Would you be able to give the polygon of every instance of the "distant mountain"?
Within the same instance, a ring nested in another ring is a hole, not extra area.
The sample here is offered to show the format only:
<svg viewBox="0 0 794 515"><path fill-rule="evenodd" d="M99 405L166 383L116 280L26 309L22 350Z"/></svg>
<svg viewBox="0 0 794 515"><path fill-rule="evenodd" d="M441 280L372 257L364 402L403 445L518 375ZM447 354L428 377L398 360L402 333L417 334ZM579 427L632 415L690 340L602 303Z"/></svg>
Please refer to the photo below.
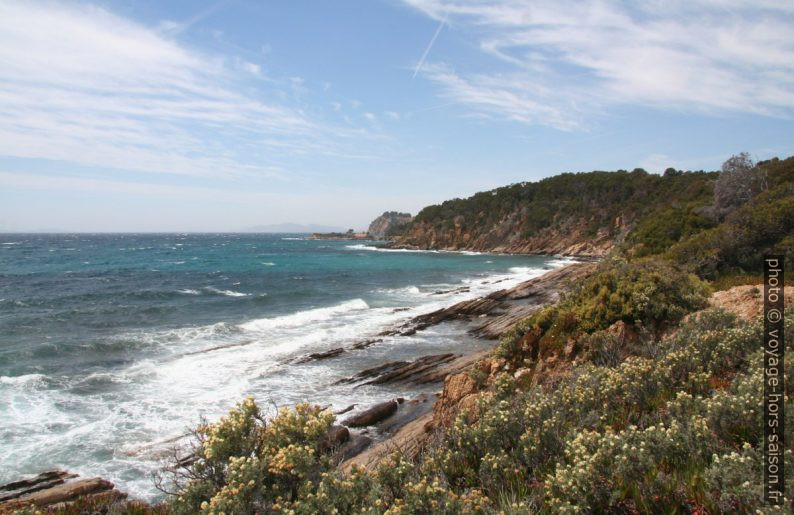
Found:
<svg viewBox="0 0 794 515"><path fill-rule="evenodd" d="M307 225L291 223L280 223L282 224L259 225L243 229L243 232L274 233L316 233L343 232L347 229L341 227L309 224Z"/></svg>

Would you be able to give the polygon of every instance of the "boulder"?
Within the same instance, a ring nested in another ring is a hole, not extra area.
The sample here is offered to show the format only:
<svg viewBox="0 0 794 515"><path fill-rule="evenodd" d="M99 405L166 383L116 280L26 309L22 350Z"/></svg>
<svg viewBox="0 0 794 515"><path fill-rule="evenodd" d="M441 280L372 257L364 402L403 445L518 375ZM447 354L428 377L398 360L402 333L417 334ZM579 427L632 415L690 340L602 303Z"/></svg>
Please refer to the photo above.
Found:
<svg viewBox="0 0 794 515"><path fill-rule="evenodd" d="M347 418L340 423L349 427L364 427L373 425L388 418L397 411L399 404L397 400L392 400L377 404L370 408L360 413Z"/></svg>
<svg viewBox="0 0 794 515"><path fill-rule="evenodd" d="M76 475L64 471L56 470L44 472L31 478L16 481L0 486L0 502L21 497L34 492L47 489L62 484L68 479L76 477Z"/></svg>
<svg viewBox="0 0 794 515"><path fill-rule="evenodd" d="M450 375L445 378L443 390L433 409L434 413L433 421L435 426L448 426L453 422L459 409L458 405L462 399L477 392L478 388L476 381L466 372Z"/></svg>
<svg viewBox="0 0 794 515"><path fill-rule="evenodd" d="M350 439L350 433L347 427L340 425L332 425L329 429L327 435L320 445L320 449L324 452L334 449L338 449L346 442Z"/></svg>
<svg viewBox="0 0 794 515"><path fill-rule="evenodd" d="M92 478L73 481L65 483L30 494L18 498L13 501L26 504L33 504L37 506L47 506L58 503L76 500L76 499L81 496L114 490L114 484L109 481L99 478Z"/></svg>

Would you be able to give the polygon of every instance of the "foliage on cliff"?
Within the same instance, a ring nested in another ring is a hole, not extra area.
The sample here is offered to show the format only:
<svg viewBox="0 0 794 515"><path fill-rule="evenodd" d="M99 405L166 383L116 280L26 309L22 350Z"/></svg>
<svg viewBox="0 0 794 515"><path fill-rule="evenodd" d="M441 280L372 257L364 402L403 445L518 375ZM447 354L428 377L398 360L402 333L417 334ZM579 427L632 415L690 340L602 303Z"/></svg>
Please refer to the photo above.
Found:
<svg viewBox="0 0 794 515"><path fill-rule="evenodd" d="M517 248L529 242L530 248L524 250L541 252L544 248L531 248L531 239L551 234L565 234L575 228L581 231L581 239L601 234L612 240L619 238L643 216L658 209L672 207L687 209L706 205L711 199L716 174L703 172L679 172L671 169L661 176L637 169L631 172L623 171L611 172L565 173L536 182L524 182L476 194L466 199L455 199L424 208L417 216L397 243L422 247L432 246L483 250L499 248L507 242Z"/></svg>
<svg viewBox="0 0 794 515"><path fill-rule="evenodd" d="M596 272L556 304L545 308L520 323L502 339L499 351L501 356L512 361L530 356L534 361L560 351L566 343L606 329L616 322L620 321L638 326L648 331L656 332L675 323L688 313L705 307L709 286L693 275L679 270L673 265L659 259L640 259L630 262L620 258L614 258L600 265Z"/></svg>
<svg viewBox="0 0 794 515"><path fill-rule="evenodd" d="M475 423L463 413L438 443L414 463L395 454L373 472L355 469L347 475L333 468L324 438L333 416L319 408L302 405L265 423L253 401L248 399L218 423L200 428L199 460L192 465L190 479L168 505L176 513L402 513L653 512L691 512L706 509L712 513L751 512L760 508L763 377L761 354L762 320L746 323L720 310L709 310L682 324L674 339L650 339L640 356L631 357L616 366L580 365L551 391L540 386L522 389L506 374L497 381L493 396L480 398ZM785 424L787 441L794 439L794 388L788 381ZM788 489L794 488L794 453L786 448ZM787 312L787 350L791 353L794 333L794 312ZM786 364L785 374L790 379L794 364Z"/></svg>

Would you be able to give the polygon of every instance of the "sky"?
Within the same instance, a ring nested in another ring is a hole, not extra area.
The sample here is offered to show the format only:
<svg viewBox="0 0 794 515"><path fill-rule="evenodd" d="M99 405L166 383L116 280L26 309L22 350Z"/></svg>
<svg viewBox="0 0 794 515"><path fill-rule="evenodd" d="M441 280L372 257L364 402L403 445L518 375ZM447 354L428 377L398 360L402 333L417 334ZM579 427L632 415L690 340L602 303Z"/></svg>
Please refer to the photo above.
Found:
<svg viewBox="0 0 794 515"><path fill-rule="evenodd" d="M416 213L427 205L520 181L532 181L563 172L643 168L654 173L668 168L713 170L733 154L745 151L757 160L794 154L794 3L775 0L650 0L643 2L596 0L353 0L317 1L283 0L113 0L79 1L0 0L0 231L236 231L255 226L287 222L362 228L386 209Z"/></svg>

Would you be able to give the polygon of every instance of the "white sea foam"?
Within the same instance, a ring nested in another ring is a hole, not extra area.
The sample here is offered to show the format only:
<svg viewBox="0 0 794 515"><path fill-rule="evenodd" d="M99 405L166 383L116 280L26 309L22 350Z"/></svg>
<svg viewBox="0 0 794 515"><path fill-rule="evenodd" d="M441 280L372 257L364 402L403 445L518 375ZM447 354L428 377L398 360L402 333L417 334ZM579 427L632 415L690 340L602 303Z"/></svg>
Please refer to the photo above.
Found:
<svg viewBox="0 0 794 515"><path fill-rule="evenodd" d="M556 256L556 258L548 262L547 261L547 265L553 267L559 267L578 262L578 260L572 257L566 256Z"/></svg>
<svg viewBox="0 0 794 515"><path fill-rule="evenodd" d="M45 376L42 374L37 374L29 374L18 376L0 376L0 384L7 385L19 386L26 385L31 385L39 382L44 380Z"/></svg>
<svg viewBox="0 0 794 515"><path fill-rule="evenodd" d="M332 306L301 311L292 314L269 318L264 318L255 320L239 325L239 328L246 331L259 332L271 330L278 328L297 327L301 327L308 323L317 322L328 320L335 316L342 315L354 311L369 310L369 306L363 299L354 299L337 305Z"/></svg>
<svg viewBox="0 0 794 515"><path fill-rule="evenodd" d="M262 265L267 266L274 266L277 265L273 262L261 262Z"/></svg>
<svg viewBox="0 0 794 515"><path fill-rule="evenodd" d="M231 290L224 290L213 287L205 287L204 289L210 292L221 295L232 297L242 297L249 296L252 294L248 293L239 292Z"/></svg>
<svg viewBox="0 0 794 515"><path fill-rule="evenodd" d="M362 244L353 244L351 245L346 245L345 248L356 250L376 251L381 252L400 252L423 253L436 253L441 252L436 250L414 250L410 249L388 248Z"/></svg>
<svg viewBox="0 0 794 515"><path fill-rule="evenodd" d="M446 253L464 255L475 256L487 254L483 252L463 250L458 251L456 250L440 250L418 249L394 248L390 248L378 246L362 244L353 244L351 245L346 245L345 247L352 250L361 250L383 252L419 253Z"/></svg>
<svg viewBox="0 0 794 515"><path fill-rule="evenodd" d="M236 327L232 326L223 322L200 326L195 326L139 333L127 333L120 335L115 339L122 341L135 341L148 346L163 346L170 347L175 345L179 347L193 347L197 345L207 344L218 338L227 338L237 331Z"/></svg>
<svg viewBox="0 0 794 515"><path fill-rule="evenodd" d="M305 239L306 238L294 237L282 237L281 240L290 241L301 241Z"/></svg>
<svg viewBox="0 0 794 515"><path fill-rule="evenodd" d="M180 293L190 295L198 295L201 293L200 292L194 289L182 289L177 291Z"/></svg>
<svg viewBox="0 0 794 515"><path fill-rule="evenodd" d="M433 327L409 337L388 337L364 350L347 352L343 359L319 360L306 365L283 364L294 356L346 346L357 339L369 337L410 318L457 302L516 284L546 271L538 267L515 267L503 273L479 276L450 284L419 284L379 291L371 302L356 298L333 305L239 323L231 322L124 335L121 340L152 345L134 363L80 376L56 379L67 383L64 388L52 389L52 378L37 374L15 377L0 376L0 388L8 402L0 403L5 440L0 442L0 452L8 463L23 463L28 470L41 469L56 462L84 476L101 476L112 480L131 495L155 501L156 494L148 474L160 467L161 452L185 434L185 428L196 426L201 415L212 421L225 413L233 403L252 393L266 410L272 403L283 406L305 401L328 403L338 409L355 402L362 408L395 396L395 390L371 387L331 386L335 381L377 364L429 353L458 352L461 345L490 345L472 342L453 325ZM74 452L81 447L113 451L113 460L88 454ZM86 395L79 390L107 384L113 395ZM450 296L426 296L425 292L459 289L467 285L470 291ZM407 388L399 394L407 397L418 392ZM186 289L179 292L194 296L202 291ZM9 482L18 470L8 470ZM5 471L0 471L0 479L6 479Z"/></svg>
<svg viewBox="0 0 794 515"><path fill-rule="evenodd" d="M21 242L3 242L2 245L17 245L23 243Z"/></svg>

